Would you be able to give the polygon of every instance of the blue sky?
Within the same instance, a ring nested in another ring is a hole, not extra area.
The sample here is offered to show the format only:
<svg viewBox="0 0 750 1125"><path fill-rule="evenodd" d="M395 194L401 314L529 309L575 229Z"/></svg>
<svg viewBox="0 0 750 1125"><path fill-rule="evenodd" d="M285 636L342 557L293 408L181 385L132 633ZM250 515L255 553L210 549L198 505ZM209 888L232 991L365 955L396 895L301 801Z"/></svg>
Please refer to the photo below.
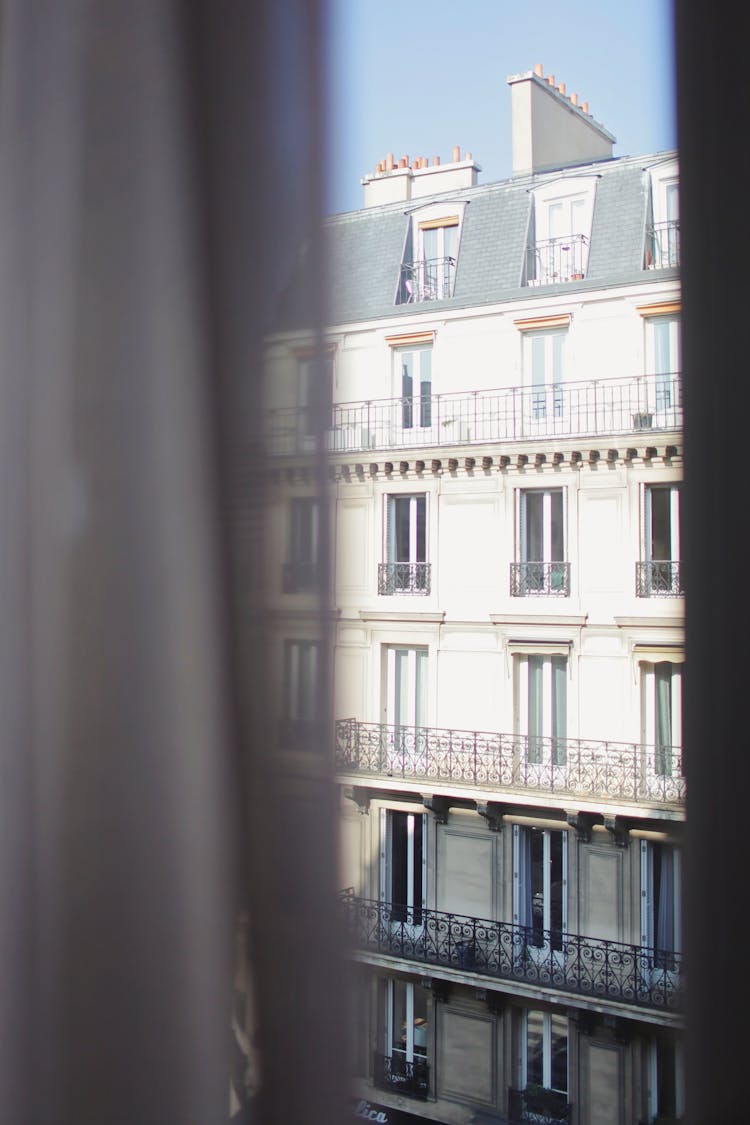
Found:
<svg viewBox="0 0 750 1125"><path fill-rule="evenodd" d="M592 0L588 3L567 4L554 0L380 0L328 0L328 80L329 134L326 209L329 213L357 209L362 205L361 177L388 154L450 158L454 144L471 153L481 167L480 184L511 176L510 92L506 76L532 69L536 62L589 105L589 112L616 137L615 156L644 154L676 147L671 0Z"/></svg>

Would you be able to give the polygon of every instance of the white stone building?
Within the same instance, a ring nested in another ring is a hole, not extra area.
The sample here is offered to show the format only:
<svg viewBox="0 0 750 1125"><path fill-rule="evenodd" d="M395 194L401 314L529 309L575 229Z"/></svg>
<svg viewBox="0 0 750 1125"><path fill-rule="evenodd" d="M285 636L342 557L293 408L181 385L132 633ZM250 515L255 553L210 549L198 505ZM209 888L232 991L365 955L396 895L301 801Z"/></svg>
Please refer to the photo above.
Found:
<svg viewBox="0 0 750 1125"><path fill-rule="evenodd" d="M510 78L513 118L513 177L481 185L473 155L454 149L450 163L387 156L364 181L365 207L326 221L330 316L323 360L316 357L289 295L288 327L268 340L274 491L270 603L282 624L272 657L280 672L281 747L304 762L310 735L326 716L319 688L323 657L315 596L322 531L331 526L330 596L337 781L342 795L342 897L353 943L351 1048L359 1115L394 1122L414 1117L462 1125L501 1121L615 1125L676 1120L682 1113L680 862L685 796L680 747L683 605L679 545L679 491L682 472L678 168L675 152L613 159L614 137L540 68ZM324 410L331 496L322 506L309 466L319 409Z"/></svg>

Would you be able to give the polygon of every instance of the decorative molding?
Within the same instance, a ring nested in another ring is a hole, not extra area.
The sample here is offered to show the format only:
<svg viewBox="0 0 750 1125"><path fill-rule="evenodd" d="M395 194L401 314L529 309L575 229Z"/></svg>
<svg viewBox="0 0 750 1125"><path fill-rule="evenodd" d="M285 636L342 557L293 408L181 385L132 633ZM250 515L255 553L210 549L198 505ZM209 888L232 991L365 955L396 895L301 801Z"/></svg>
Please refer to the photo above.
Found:
<svg viewBox="0 0 750 1125"><path fill-rule="evenodd" d="M595 814L577 811L570 811L566 810L566 820L568 824L576 830L576 837L579 842L586 843L591 843L592 828L596 818Z"/></svg>
<svg viewBox="0 0 750 1125"><path fill-rule="evenodd" d="M613 816L604 815L603 820L604 826L612 836L617 847L627 847L629 840L629 829L628 822L622 817L617 815Z"/></svg>
<svg viewBox="0 0 750 1125"><path fill-rule="evenodd" d="M433 343L436 334L434 329L429 331L407 333L390 335L385 336L385 341L390 347L406 346L410 344Z"/></svg>
<svg viewBox="0 0 750 1125"><path fill-rule="evenodd" d="M475 801L477 813L485 819L489 830L495 832L501 832L503 827L503 813L506 806L500 803L491 801Z"/></svg>
<svg viewBox="0 0 750 1125"><path fill-rule="evenodd" d="M364 621L407 621L437 623L443 623L445 619L445 611L429 612L374 610L360 609L359 618Z"/></svg>
<svg viewBox="0 0 750 1125"><path fill-rule="evenodd" d="M438 824L447 824L448 820L448 815L451 803L450 799L444 796L440 796L431 794L422 794L422 800L425 807L433 813Z"/></svg>
<svg viewBox="0 0 750 1125"><path fill-rule="evenodd" d="M681 312L681 301L677 300L660 302L644 305L636 306L636 311L643 317L650 317L673 314Z"/></svg>
<svg viewBox="0 0 750 1125"><path fill-rule="evenodd" d="M569 327L572 319L572 313L554 315L514 319L513 324L522 332L535 330L565 327Z"/></svg>

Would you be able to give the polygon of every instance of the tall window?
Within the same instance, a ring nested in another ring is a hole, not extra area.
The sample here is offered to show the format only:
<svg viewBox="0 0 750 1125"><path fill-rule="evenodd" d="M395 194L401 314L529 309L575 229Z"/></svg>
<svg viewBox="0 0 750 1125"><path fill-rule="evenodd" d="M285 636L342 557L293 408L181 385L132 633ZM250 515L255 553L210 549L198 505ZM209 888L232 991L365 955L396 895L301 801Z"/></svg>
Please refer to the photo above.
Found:
<svg viewBox="0 0 750 1125"><path fill-rule="evenodd" d="M524 1044L525 1086L536 1086L566 1094L568 1089L568 1022L565 1016L555 1013L530 1009L526 1011Z"/></svg>
<svg viewBox="0 0 750 1125"><path fill-rule="evenodd" d="M674 955L681 949L681 867L679 850L671 845L643 840L641 844L641 859L642 945L655 950L653 963L655 969L674 970L676 966Z"/></svg>
<svg viewBox="0 0 750 1125"><path fill-rule="evenodd" d="M383 1033L385 1053L375 1055L375 1081L376 1085L410 1097L427 1098L429 1085L427 1059L428 1013L426 990L418 983L393 978L386 981L383 992L384 1008Z"/></svg>
<svg viewBox="0 0 750 1125"><path fill-rule="evenodd" d="M514 825L514 923L525 928L525 949L538 950L543 956L562 951L567 919L567 832Z"/></svg>
<svg viewBox="0 0 750 1125"><path fill-rule="evenodd" d="M524 336L524 366L526 382L531 391L526 412L528 425L532 433L537 429L546 430L541 424L563 417L564 354L567 330L560 329L551 331L528 332Z"/></svg>
<svg viewBox="0 0 750 1125"><path fill-rule="evenodd" d="M570 596L569 564L565 560L564 489L521 490L519 494L518 517L518 563L511 564L511 596L546 595Z"/></svg>
<svg viewBox="0 0 750 1125"><path fill-rule="evenodd" d="M646 268L656 269L680 266L679 186L676 164L670 163L652 171L652 222L647 232L646 257Z"/></svg>
<svg viewBox="0 0 750 1125"><path fill-rule="evenodd" d="M525 772L530 776L525 779L534 783L544 780L551 784L555 767L564 767L566 760L567 708L567 658L562 655L548 655L531 654L515 656L517 733L526 739Z"/></svg>
<svg viewBox="0 0 750 1125"><path fill-rule="evenodd" d="M653 663L643 663L641 667L643 741L645 746L649 773L656 778L670 778L676 773L681 773L681 757L679 749L681 744L681 664L668 661L660 661Z"/></svg>
<svg viewBox="0 0 750 1125"><path fill-rule="evenodd" d="M397 303L412 303L452 297L458 254L461 219L461 214L433 214L422 212L425 217L413 216L410 222L405 246L397 299Z"/></svg>
<svg viewBox="0 0 750 1125"><path fill-rule="evenodd" d="M411 728L424 726L426 722L427 700L427 667L428 649L421 647L388 646L386 650L386 723L399 728Z"/></svg>
<svg viewBox="0 0 750 1125"><path fill-rule="evenodd" d="M333 351L328 351L322 357L310 356L299 357L298 370L298 439L301 450L307 450L314 448L317 430L329 424L328 414L318 414L318 408L321 404L328 405L331 400L333 384Z"/></svg>
<svg viewBox="0 0 750 1125"><path fill-rule="evenodd" d="M287 593L310 591L316 587L319 545L320 507L316 498L292 498L289 504L289 523L287 559L283 569L283 589Z"/></svg>
<svg viewBox="0 0 750 1125"><path fill-rule="evenodd" d="M423 345L410 348L397 348L393 351L395 370L395 396L400 399L401 426L405 430L430 427L432 423L432 345Z"/></svg>
<svg viewBox="0 0 750 1125"><path fill-rule="evenodd" d="M649 1074L648 1101L650 1117L668 1120L681 1118L685 1111L684 1098L684 1071L681 1045L663 1035L657 1035L651 1042L649 1054Z"/></svg>
<svg viewBox="0 0 750 1125"><path fill-rule="evenodd" d="M313 745L318 733L319 720L322 712L320 693L321 682L320 647L318 641L306 640L288 640L284 648L283 713L281 728L282 744L288 749L302 749Z"/></svg>
<svg viewBox="0 0 750 1125"><path fill-rule="evenodd" d="M593 177L577 177L566 184L557 182L534 191L533 221L526 265L526 283L532 285L546 285L580 279L586 276L596 181Z"/></svg>
<svg viewBox="0 0 750 1125"><path fill-rule="evenodd" d="M678 315L651 316L646 319L646 371L651 392L650 411L655 414L652 423L661 426L667 425L674 421L672 414L679 406L679 375L681 371L681 350L680 319Z"/></svg>
<svg viewBox="0 0 750 1125"><path fill-rule="evenodd" d="M424 493L415 495L393 495L386 497L385 544L386 562L379 567L379 594L413 593L428 594L430 589L430 569L426 561L426 517L427 499Z"/></svg>
<svg viewBox="0 0 750 1125"><path fill-rule="evenodd" d="M675 596L682 593L680 565L679 502L679 485L646 485L643 502L643 546L644 558L638 569L637 596Z"/></svg>
<svg viewBox="0 0 750 1125"><path fill-rule="evenodd" d="M425 845L426 819L425 815L394 810L383 810L381 826L381 896L390 907L391 922L420 925L425 901L426 850Z"/></svg>

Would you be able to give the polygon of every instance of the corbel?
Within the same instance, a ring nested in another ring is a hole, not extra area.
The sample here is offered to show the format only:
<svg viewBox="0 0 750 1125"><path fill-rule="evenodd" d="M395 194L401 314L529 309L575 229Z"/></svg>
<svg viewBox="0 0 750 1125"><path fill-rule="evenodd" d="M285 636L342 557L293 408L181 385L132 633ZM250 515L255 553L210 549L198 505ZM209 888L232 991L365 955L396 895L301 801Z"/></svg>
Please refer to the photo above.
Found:
<svg viewBox="0 0 750 1125"><path fill-rule="evenodd" d="M546 461L546 455L542 452L538 452L535 456L535 467L540 469Z"/></svg>
<svg viewBox="0 0 750 1125"><path fill-rule="evenodd" d="M386 475L390 476L393 472L393 463L388 461L384 462L384 471Z"/></svg>
<svg viewBox="0 0 750 1125"><path fill-rule="evenodd" d="M493 462L493 458L490 456L484 456L482 459L482 468L485 472L490 470L492 466Z"/></svg>
<svg viewBox="0 0 750 1125"><path fill-rule="evenodd" d="M584 843L590 843L591 839L591 831L596 818L595 814L578 811L570 811L566 810L566 822L575 829L577 841Z"/></svg>
<svg viewBox="0 0 750 1125"><path fill-rule="evenodd" d="M597 1021L597 1017L595 1013L587 1009L568 1009L568 1017L577 1025L579 1033L584 1036L589 1037L593 1034Z"/></svg>
<svg viewBox="0 0 750 1125"><path fill-rule="evenodd" d="M409 463L406 461L401 461L399 464L399 471L402 476L407 474L409 469Z"/></svg>
<svg viewBox="0 0 750 1125"><path fill-rule="evenodd" d="M524 453L519 453L517 457L517 468L521 469L527 465L528 461L528 455Z"/></svg>
<svg viewBox="0 0 750 1125"><path fill-rule="evenodd" d="M369 815L371 797L368 790L358 786L353 786L344 788L344 796L356 804L361 815Z"/></svg>
<svg viewBox="0 0 750 1125"><path fill-rule="evenodd" d="M605 828L612 836L617 847L626 847L628 844L629 834L629 829L626 821L621 816L609 816L605 815L603 819Z"/></svg>
<svg viewBox="0 0 750 1125"><path fill-rule="evenodd" d="M369 463L369 475L373 478L377 477L378 471L378 463Z"/></svg>
<svg viewBox="0 0 750 1125"><path fill-rule="evenodd" d="M355 474L359 480L364 480L364 465L358 462L355 466Z"/></svg>
<svg viewBox="0 0 750 1125"><path fill-rule="evenodd" d="M495 832L501 832L503 827L503 811L505 806L497 802L487 801L489 802L475 802L476 809L477 813L485 819L489 830Z"/></svg>
<svg viewBox="0 0 750 1125"><path fill-rule="evenodd" d="M605 1015L602 1021L605 1027L610 1029L616 1042L623 1045L627 1045L630 1041L632 1037L632 1029L629 1021L619 1016Z"/></svg>
<svg viewBox="0 0 750 1125"><path fill-rule="evenodd" d="M564 460L564 454L561 452L554 452L552 459L552 464L556 467L562 464Z"/></svg>
<svg viewBox="0 0 750 1125"><path fill-rule="evenodd" d="M449 472L454 473L457 471L458 465L458 460L454 458L449 458L448 464Z"/></svg>
<svg viewBox="0 0 750 1125"><path fill-rule="evenodd" d="M475 457L466 457L464 463L465 470L468 472L472 472L474 468L475 464Z"/></svg>
<svg viewBox="0 0 750 1125"><path fill-rule="evenodd" d="M448 819L448 814L450 806L450 801L447 797L428 794L422 794L422 800L425 807L433 813L438 824L446 824Z"/></svg>
<svg viewBox="0 0 750 1125"><path fill-rule="evenodd" d="M510 456L505 454L500 456L499 461L501 470L506 469L510 463Z"/></svg>
<svg viewBox="0 0 750 1125"><path fill-rule="evenodd" d="M489 1012L495 1015L500 1015L505 1009L507 1005L506 997L501 993L491 989L479 988L475 990L476 1000L484 1001Z"/></svg>
<svg viewBox="0 0 750 1125"><path fill-rule="evenodd" d="M594 465L599 461L600 457L600 452L597 448L589 451L588 458L589 464Z"/></svg>
<svg viewBox="0 0 750 1125"><path fill-rule="evenodd" d="M618 458L619 452L617 449L607 449L607 459L608 463L612 464L616 462Z"/></svg>
<svg viewBox="0 0 750 1125"><path fill-rule="evenodd" d="M442 467L442 463L440 459L431 459L431 471L435 474L439 473Z"/></svg>
<svg viewBox="0 0 750 1125"><path fill-rule="evenodd" d="M581 463L582 459L582 455L580 451L575 450L571 452L570 457L570 461L571 467L576 467Z"/></svg>
<svg viewBox="0 0 750 1125"><path fill-rule="evenodd" d="M424 471L425 467L425 462L422 460L417 460L415 463L415 469L416 473L421 475Z"/></svg>
<svg viewBox="0 0 750 1125"><path fill-rule="evenodd" d="M422 982L423 987L432 992L436 1002L447 1002L449 995L449 986L447 981L435 978L423 978Z"/></svg>

